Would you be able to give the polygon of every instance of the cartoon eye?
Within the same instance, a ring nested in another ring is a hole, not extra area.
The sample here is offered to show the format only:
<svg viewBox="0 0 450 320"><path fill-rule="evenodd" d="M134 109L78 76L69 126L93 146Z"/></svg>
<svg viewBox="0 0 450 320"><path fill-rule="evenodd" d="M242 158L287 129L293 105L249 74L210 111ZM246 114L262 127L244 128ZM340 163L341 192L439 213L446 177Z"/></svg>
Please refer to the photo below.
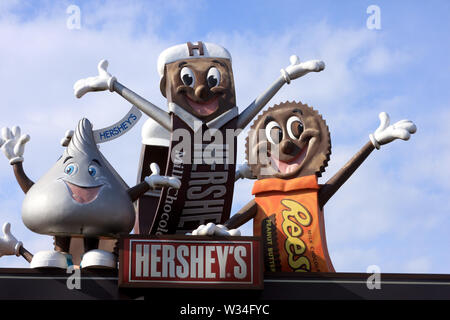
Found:
<svg viewBox="0 0 450 320"><path fill-rule="evenodd" d="M209 88L212 88L218 86L220 82L220 73L218 69L214 67L213 67L209 69L207 76L207 83Z"/></svg>
<svg viewBox="0 0 450 320"><path fill-rule="evenodd" d="M290 138L295 139L299 139L301 135L304 130L304 128L303 124L300 119L296 116L293 116L289 118L286 125L287 125L287 131Z"/></svg>
<svg viewBox="0 0 450 320"><path fill-rule="evenodd" d="M195 77L193 72L190 68L186 67L181 68L180 77L183 83L187 86L194 87L195 83Z"/></svg>
<svg viewBox="0 0 450 320"><path fill-rule="evenodd" d="M71 175L75 174L78 170L78 168L77 164L73 163L68 164L65 168L64 171L67 175Z"/></svg>
<svg viewBox="0 0 450 320"><path fill-rule="evenodd" d="M98 169L94 166L93 165L89 166L88 170L89 174L93 177L97 174Z"/></svg>
<svg viewBox="0 0 450 320"><path fill-rule="evenodd" d="M276 121L272 121L270 122L269 122L265 129L266 136L269 142L273 144L279 144L283 138L283 132L281 128Z"/></svg>

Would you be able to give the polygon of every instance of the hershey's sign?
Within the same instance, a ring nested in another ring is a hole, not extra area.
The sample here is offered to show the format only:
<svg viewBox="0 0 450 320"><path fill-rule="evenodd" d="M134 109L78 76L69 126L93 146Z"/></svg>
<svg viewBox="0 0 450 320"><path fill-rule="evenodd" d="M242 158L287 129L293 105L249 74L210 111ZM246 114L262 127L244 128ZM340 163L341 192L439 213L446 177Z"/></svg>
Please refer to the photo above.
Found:
<svg viewBox="0 0 450 320"><path fill-rule="evenodd" d="M262 287L262 268L260 239L253 237L207 237L174 235L172 236L128 236L121 239L120 262L120 275L119 286L124 287L215 287L227 288L258 289Z"/></svg>

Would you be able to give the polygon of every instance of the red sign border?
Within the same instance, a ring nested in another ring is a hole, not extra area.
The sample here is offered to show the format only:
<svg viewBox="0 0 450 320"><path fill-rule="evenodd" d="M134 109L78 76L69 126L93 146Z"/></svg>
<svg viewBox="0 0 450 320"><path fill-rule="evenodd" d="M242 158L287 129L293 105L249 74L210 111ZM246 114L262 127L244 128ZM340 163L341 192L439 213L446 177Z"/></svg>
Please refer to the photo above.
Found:
<svg viewBox="0 0 450 320"><path fill-rule="evenodd" d="M119 238L119 287L124 288L177 288L216 289L245 289L262 290L264 285L263 278L263 262L262 258L263 250L260 237L251 237L245 236L233 237L213 236L215 237L205 236L168 235L146 235L127 235ZM123 280L129 276L129 265L124 263L125 259L124 254L129 251L130 240L181 240L193 242L197 241L222 241L226 242L233 241L249 241L253 242L253 262L254 266L253 283L249 284L229 283L225 282L221 283L178 283L161 281L149 282L136 282L132 283Z"/></svg>

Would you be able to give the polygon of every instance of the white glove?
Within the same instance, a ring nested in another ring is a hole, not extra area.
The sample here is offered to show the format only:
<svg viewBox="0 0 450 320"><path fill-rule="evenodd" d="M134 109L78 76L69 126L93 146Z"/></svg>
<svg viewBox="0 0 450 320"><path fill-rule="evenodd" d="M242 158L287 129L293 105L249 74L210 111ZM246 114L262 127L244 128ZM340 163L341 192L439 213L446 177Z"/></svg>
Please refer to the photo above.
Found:
<svg viewBox="0 0 450 320"><path fill-rule="evenodd" d="M415 124L411 121L407 120L403 120L399 121L392 125L389 125L390 121L389 115L385 112L379 113L380 125L374 134L370 134L369 137L371 141L375 148L379 149L381 144L382 145L386 144L396 139L409 140L411 134L413 134L416 132L416 128Z"/></svg>
<svg viewBox="0 0 450 320"><path fill-rule="evenodd" d="M22 246L22 242L19 241L11 234L10 229L11 225L7 221L3 226L3 230L4 236L0 238L0 257L4 256L5 255L14 255L18 256L20 255L19 251L21 246Z"/></svg>
<svg viewBox="0 0 450 320"><path fill-rule="evenodd" d="M228 236L240 236L241 234L239 229L233 229L229 230L224 226L219 224L217 225L211 222L206 225L201 225L191 233L187 233L186 235L197 235L201 236L205 235Z"/></svg>
<svg viewBox="0 0 450 320"><path fill-rule="evenodd" d="M98 76L92 77L87 78L78 80L74 85L74 93L77 98L81 98L85 94L88 92L99 91L103 91L109 89L112 93L113 89L113 85L117 78L110 75L107 71L108 64L108 60L101 60L97 66L98 70Z"/></svg>
<svg viewBox="0 0 450 320"><path fill-rule="evenodd" d="M171 187L177 189L179 189L181 185L181 181L177 178L174 177L160 176L160 170L159 166L155 163L151 163L150 168L152 173L151 175L144 178L145 182L147 182L151 188L164 187Z"/></svg>
<svg viewBox="0 0 450 320"><path fill-rule="evenodd" d="M24 161L23 157L25 144L27 142L31 139L29 135L21 135L20 127L14 126L11 131L8 127L2 128L2 136L0 139L0 148L9 160L11 165Z"/></svg>
<svg viewBox="0 0 450 320"><path fill-rule="evenodd" d="M74 131L72 130L67 130L64 137L61 141L61 146L66 147L68 146L74 134Z"/></svg>
<svg viewBox="0 0 450 320"><path fill-rule="evenodd" d="M250 167L246 161L245 163L239 166L237 171L236 172L236 180L241 179L239 178L246 179L256 179L251 170Z"/></svg>
<svg viewBox="0 0 450 320"><path fill-rule="evenodd" d="M291 64L285 69L281 69L280 71L286 82L289 85L290 81L301 77L310 72L319 72L325 69L325 62L318 60L311 60L304 62L300 62L299 57L295 55L291 55L290 60Z"/></svg>

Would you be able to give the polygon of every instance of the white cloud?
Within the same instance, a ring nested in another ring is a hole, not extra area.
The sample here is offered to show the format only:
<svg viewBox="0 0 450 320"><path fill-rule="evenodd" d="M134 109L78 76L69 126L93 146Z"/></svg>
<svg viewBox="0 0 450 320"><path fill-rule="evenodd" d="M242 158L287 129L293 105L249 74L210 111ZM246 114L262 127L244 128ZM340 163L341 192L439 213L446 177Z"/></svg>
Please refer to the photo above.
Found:
<svg viewBox="0 0 450 320"><path fill-rule="evenodd" d="M412 259L406 262L404 267L404 271L407 273L429 273L432 269L432 264L431 260L427 257L420 257L418 258Z"/></svg>
<svg viewBox="0 0 450 320"><path fill-rule="evenodd" d="M354 246L347 246L347 247L335 250L332 255L334 268L339 272L366 272L368 266L375 265L379 266L382 272L384 271L382 267L380 261L380 254L377 249L373 247L368 249L366 247L365 249L357 248Z"/></svg>
<svg viewBox="0 0 450 320"><path fill-rule="evenodd" d="M411 55L403 51L399 50L390 50L386 47L380 46L371 49L366 55L361 58L359 62L363 71L369 74L375 74L377 75L389 72L390 73L394 73L399 71L405 64L409 63L412 59Z"/></svg>

